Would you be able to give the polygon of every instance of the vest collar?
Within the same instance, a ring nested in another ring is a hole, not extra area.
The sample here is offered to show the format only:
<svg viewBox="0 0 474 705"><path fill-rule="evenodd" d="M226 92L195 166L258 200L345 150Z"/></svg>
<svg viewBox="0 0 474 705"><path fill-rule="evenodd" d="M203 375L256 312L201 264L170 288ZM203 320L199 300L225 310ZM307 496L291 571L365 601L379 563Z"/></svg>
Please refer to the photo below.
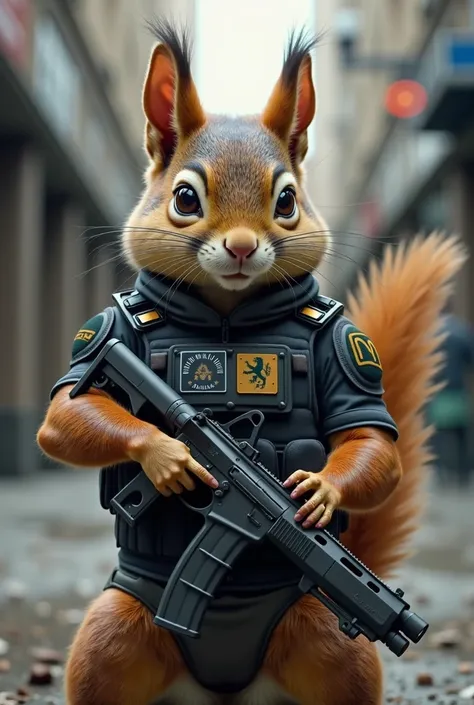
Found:
<svg viewBox="0 0 474 705"><path fill-rule="evenodd" d="M226 320L231 327L253 326L294 315L298 310L315 299L319 292L319 284L312 274L308 274L294 281L293 286L278 284L259 290L258 299L252 298L242 303L231 312ZM174 282L142 269L136 280L135 287L140 293L158 306L169 317L177 321L203 327L221 327L223 320L219 313L200 300L197 290L185 284L175 288Z"/></svg>

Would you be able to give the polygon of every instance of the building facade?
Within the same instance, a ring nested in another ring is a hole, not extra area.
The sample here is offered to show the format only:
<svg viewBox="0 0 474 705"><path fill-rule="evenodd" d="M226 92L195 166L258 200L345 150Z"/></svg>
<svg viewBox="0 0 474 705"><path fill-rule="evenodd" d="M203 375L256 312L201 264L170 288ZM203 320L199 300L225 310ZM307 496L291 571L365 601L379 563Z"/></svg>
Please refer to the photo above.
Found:
<svg viewBox="0 0 474 705"><path fill-rule="evenodd" d="M474 250L474 210L472 204L474 193L474 3L470 0L342 0L327 0L318 18L320 28L329 28L327 38L318 52L320 72L319 93L322 114L318 130L318 152L311 174L312 191L334 233L334 252L322 270L325 288L332 295L343 299L369 256L379 254L381 244L435 229L461 234L470 252ZM419 117L405 119L392 118L385 108L386 89L393 81L406 78L418 80L427 92L428 104ZM455 305L458 314L474 324L473 264L471 259L459 280Z"/></svg>
<svg viewBox="0 0 474 705"><path fill-rule="evenodd" d="M86 318L109 304L113 289L133 284L133 274L125 268L118 251L119 229L140 195L145 157L142 146L144 123L141 107L141 90L153 39L144 22L156 12L176 11L177 3L154 0L19 0L0 0L0 211L3 215L0 248L0 284L1 288L0 329L3 339L3 361L0 371L0 475L32 472L48 464L35 447L35 433L46 408L51 385L68 365L73 335Z"/></svg>

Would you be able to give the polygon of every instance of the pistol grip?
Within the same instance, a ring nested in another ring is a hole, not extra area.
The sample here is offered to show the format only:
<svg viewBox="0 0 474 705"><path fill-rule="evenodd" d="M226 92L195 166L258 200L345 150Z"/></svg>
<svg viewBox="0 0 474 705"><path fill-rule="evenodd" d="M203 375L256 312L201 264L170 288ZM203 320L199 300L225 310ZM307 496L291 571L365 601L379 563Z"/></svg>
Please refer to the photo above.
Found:
<svg viewBox="0 0 474 705"><path fill-rule="evenodd" d="M154 619L155 624L175 633L198 638L201 623L209 602L214 596L214 592L250 540L242 534L224 525L211 521L206 523L181 557L167 584Z"/></svg>

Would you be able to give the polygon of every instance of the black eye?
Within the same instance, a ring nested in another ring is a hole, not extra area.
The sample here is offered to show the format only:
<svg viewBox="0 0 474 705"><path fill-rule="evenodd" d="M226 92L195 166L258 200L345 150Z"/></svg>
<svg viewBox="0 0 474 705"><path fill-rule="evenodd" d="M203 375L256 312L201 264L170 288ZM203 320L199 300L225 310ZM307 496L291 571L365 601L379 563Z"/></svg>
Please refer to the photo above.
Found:
<svg viewBox="0 0 474 705"><path fill-rule="evenodd" d="M174 203L176 211L180 214L185 216L188 215L202 215L201 206L199 199L193 188L188 185L182 185L175 191L174 198Z"/></svg>
<svg viewBox="0 0 474 705"><path fill-rule="evenodd" d="M275 213L275 217L289 218L293 216L295 212L296 206L296 201L295 192L290 188L288 187L281 191L276 204Z"/></svg>

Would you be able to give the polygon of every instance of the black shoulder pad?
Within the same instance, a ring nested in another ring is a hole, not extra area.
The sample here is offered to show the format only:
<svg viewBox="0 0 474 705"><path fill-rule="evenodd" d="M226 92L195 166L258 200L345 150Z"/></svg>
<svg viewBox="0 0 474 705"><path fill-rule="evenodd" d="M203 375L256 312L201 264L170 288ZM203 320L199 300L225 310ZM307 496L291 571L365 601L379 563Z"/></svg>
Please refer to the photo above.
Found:
<svg viewBox="0 0 474 705"><path fill-rule="evenodd" d="M323 327L337 316L343 313L344 309L344 305L336 300L320 295L314 300L315 301L306 305L299 310L297 317L300 319L310 323L317 328L321 328Z"/></svg>
<svg viewBox="0 0 474 705"><path fill-rule="evenodd" d="M130 290L113 294L113 298L123 314L130 324L135 330L149 330L164 322L165 318L165 313L136 290Z"/></svg>
<svg viewBox="0 0 474 705"><path fill-rule="evenodd" d="M355 326L347 318L343 317L336 322L333 331L333 342L338 360L345 373L352 383L365 392L381 396L384 392L382 384L383 371L379 355L372 340Z"/></svg>
<svg viewBox="0 0 474 705"><path fill-rule="evenodd" d="M77 333L74 339L72 349L72 361L76 363L85 359L92 355L100 346L106 338L112 327L114 320L114 308L108 307L103 312L98 314L87 321L80 329Z"/></svg>

